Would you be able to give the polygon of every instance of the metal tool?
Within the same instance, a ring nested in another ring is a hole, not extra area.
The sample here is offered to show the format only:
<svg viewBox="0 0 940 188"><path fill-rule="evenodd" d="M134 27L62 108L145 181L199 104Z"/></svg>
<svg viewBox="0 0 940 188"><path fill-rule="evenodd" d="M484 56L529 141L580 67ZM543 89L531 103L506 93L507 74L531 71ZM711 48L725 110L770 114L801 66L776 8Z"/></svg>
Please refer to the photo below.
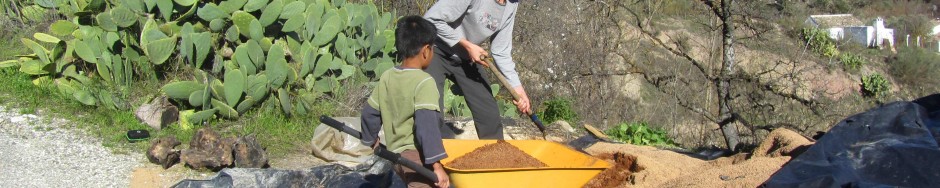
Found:
<svg viewBox="0 0 940 188"><path fill-rule="evenodd" d="M438 182L437 175L432 171L426 168L419 164L413 162L402 157L400 154L389 151L384 144L379 144L379 146L374 148L374 153L380 157L393 162L399 164L403 165L413 170L429 179L434 182ZM358 139L362 139L362 133L350 127L345 124L334 119L330 117L324 115L320 117L320 122L333 128L357 138Z"/></svg>
<svg viewBox="0 0 940 188"><path fill-rule="evenodd" d="M485 61L488 65L486 66L497 78L502 86L507 89L514 99L517 100L521 99L521 96L513 90L511 86L505 77L494 64L492 58L485 58L485 56L481 56L481 60ZM534 111L530 111L527 115L528 115L530 119L538 128L542 135L542 139L546 141L546 135L545 128L543 124Z"/></svg>

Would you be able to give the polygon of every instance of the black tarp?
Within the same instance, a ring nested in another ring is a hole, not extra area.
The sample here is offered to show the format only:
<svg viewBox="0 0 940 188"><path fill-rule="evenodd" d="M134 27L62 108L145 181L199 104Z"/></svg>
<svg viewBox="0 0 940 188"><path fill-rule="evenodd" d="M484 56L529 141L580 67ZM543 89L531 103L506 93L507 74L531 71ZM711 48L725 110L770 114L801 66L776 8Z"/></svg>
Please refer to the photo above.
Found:
<svg viewBox="0 0 940 188"><path fill-rule="evenodd" d="M847 118L841 121L805 152L785 165L763 184L767 187L936 187L940 186L940 131L940 93L910 102L894 102Z"/></svg>
<svg viewBox="0 0 940 188"><path fill-rule="evenodd" d="M404 183L391 169L391 162L377 157L373 157L365 164L350 168L337 164L330 164L319 166L304 170L259 169L255 168L234 168L224 169L211 179L205 180L184 180L171 187L178 188L203 188L226 187L248 188L255 187L290 188L320 187L355 188L394 187L405 187Z"/></svg>

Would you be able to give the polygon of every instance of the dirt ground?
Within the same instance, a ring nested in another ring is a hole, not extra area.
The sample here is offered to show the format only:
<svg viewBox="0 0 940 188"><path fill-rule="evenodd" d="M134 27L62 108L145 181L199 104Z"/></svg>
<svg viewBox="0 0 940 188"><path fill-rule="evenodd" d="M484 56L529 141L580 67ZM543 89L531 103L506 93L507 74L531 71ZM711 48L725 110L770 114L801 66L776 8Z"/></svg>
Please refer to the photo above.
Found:
<svg viewBox="0 0 940 188"><path fill-rule="evenodd" d="M590 183L585 187L757 187L791 159L813 144L812 140L786 129L778 129L771 132L754 151L708 161L695 158L676 152L648 146L639 146L626 144L598 143L586 149L589 154L613 162L612 164L622 164L598 175L602 180ZM209 179L217 173L209 171L192 170L179 164L165 170L154 164L145 164L135 169L131 177L131 187L137 188L154 187L169 187L184 179ZM296 154L290 156L274 158L270 161L272 168L283 169L304 169L325 164L325 162L311 155ZM620 183L610 186L609 182Z"/></svg>
<svg viewBox="0 0 940 188"><path fill-rule="evenodd" d="M585 150L591 154L597 156L609 155L616 153L635 156L638 169L643 169L630 173L623 173L629 177L621 177L627 180L618 185L610 186L594 185L590 187L756 187L765 181L775 172L790 160L792 156L800 153L813 142L792 131L779 129L772 132L762 143L754 153L744 153L728 157L707 161L695 158L672 151L660 149L654 147L623 144L599 143Z"/></svg>

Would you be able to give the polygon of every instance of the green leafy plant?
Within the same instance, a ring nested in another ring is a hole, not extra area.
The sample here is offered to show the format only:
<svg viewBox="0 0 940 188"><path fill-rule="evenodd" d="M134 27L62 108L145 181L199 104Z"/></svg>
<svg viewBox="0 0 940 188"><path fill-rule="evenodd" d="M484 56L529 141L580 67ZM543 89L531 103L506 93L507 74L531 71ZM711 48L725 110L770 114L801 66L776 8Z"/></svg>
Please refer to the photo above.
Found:
<svg viewBox="0 0 940 188"><path fill-rule="evenodd" d="M642 145L665 146L676 146L676 144L668 135L665 131L659 129L651 128L646 122L635 122L631 123L622 123L606 130L605 133L611 137L618 140L629 144Z"/></svg>
<svg viewBox="0 0 940 188"><path fill-rule="evenodd" d="M379 11L372 3L347 3L341 0L234 0L212 1L178 0L155 1L151 0L73 0L69 1L39 1L35 6L44 11L52 10L67 19L57 21L50 26L51 34L35 33L33 39L21 40L34 53L18 56L12 60L0 62L1 67L20 66L20 71L35 76L34 84L53 85L65 94L86 105L120 107L128 86L147 77L154 81L164 78L168 71L177 70L192 71L193 76L171 81L162 87L163 93L184 105L182 109L192 108L192 114L186 114L192 124L218 116L234 119L262 103L279 108L285 115L306 114L322 96L343 92L342 81L352 78L359 83L373 81L383 72L394 66L394 19L392 13Z"/></svg>
<svg viewBox="0 0 940 188"><path fill-rule="evenodd" d="M875 73L876 74L869 75L862 78L862 88L863 92L866 96L875 97L881 97L887 94L890 90L890 86L888 82L881 74Z"/></svg>
<svg viewBox="0 0 940 188"><path fill-rule="evenodd" d="M811 28L804 28L801 33L804 42L806 42L813 51L817 53L826 57L835 57L839 55L839 51L836 47L835 42L830 39L827 31L821 29Z"/></svg>
<svg viewBox="0 0 940 188"><path fill-rule="evenodd" d="M459 92L454 92L460 88L453 87L453 83L446 79L444 88L452 88L444 90L444 97L443 95L445 113L451 114L455 117L467 117L472 114L468 105L463 95Z"/></svg>
<svg viewBox="0 0 940 188"><path fill-rule="evenodd" d="M916 91L920 89L921 95L928 95L940 90L940 64L935 60L940 59L940 55L930 49L913 47L911 48L899 48L897 54L889 59L886 64L889 66L890 74L901 83L907 85L907 89Z"/></svg>
<svg viewBox="0 0 940 188"><path fill-rule="evenodd" d="M860 56L849 53L842 53L840 56L840 61L841 61L844 68L849 71L856 71L864 65L868 63Z"/></svg>
<svg viewBox="0 0 940 188"><path fill-rule="evenodd" d="M499 84L491 84L490 86L493 96L497 99L497 103L500 113L501 117L515 117L519 115L519 113L517 107L512 103L512 99L502 99L497 95L500 91L501 87Z"/></svg>
<svg viewBox="0 0 940 188"><path fill-rule="evenodd" d="M545 101L542 105L543 107L540 113L542 119L548 122L553 122L559 120L564 120L570 122L574 122L578 120L578 115L573 109L571 100L566 98L558 98Z"/></svg>

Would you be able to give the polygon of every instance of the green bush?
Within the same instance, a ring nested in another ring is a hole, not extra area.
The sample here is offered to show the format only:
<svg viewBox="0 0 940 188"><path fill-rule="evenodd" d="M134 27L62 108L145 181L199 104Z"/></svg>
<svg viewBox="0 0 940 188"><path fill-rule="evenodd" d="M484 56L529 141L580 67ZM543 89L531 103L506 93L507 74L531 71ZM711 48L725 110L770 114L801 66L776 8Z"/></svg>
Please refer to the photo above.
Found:
<svg viewBox="0 0 940 188"><path fill-rule="evenodd" d="M919 48L901 48L896 55L888 60L888 64L890 72L899 82L916 89L936 92L940 85L940 62L936 62L940 57L937 53L927 49Z"/></svg>
<svg viewBox="0 0 940 188"><path fill-rule="evenodd" d="M445 89L443 98L444 104L444 113L453 115L455 117L467 117L471 115L471 112L463 94L455 91L459 89L459 88L452 86L454 85L451 81L447 80L445 82Z"/></svg>
<svg viewBox="0 0 940 188"><path fill-rule="evenodd" d="M570 122L574 122L578 120L578 115L573 109L571 100L566 98L557 98L551 100L545 101L543 104L544 108L541 113L541 118L547 122L553 122L559 120L564 120Z"/></svg>
<svg viewBox="0 0 940 188"><path fill-rule="evenodd" d="M881 75L876 73L871 75L863 77L862 80L862 87L863 93L867 96L876 97L880 97L885 95L890 91L890 86L886 79Z"/></svg>
<svg viewBox="0 0 940 188"><path fill-rule="evenodd" d="M840 55L840 60L842 63L845 70L850 71L854 71L858 70L862 66L867 63L861 56L856 55L849 53L844 53Z"/></svg>
<svg viewBox="0 0 940 188"><path fill-rule="evenodd" d="M606 134L611 137L618 140L629 144L642 145L667 146L676 146L676 143L670 138L669 138L667 133L663 130L651 128L646 122L634 122L632 123L622 123L605 131Z"/></svg>
<svg viewBox="0 0 940 188"><path fill-rule="evenodd" d="M806 42L813 51L817 53L826 57L835 57L840 54L836 47L835 42L830 39L827 31L821 29L811 28L804 28L801 34L804 42Z"/></svg>
<svg viewBox="0 0 940 188"><path fill-rule="evenodd" d="M133 86L147 81L165 83L160 91L177 102L183 110L199 110L185 117L193 122L201 122L218 117L236 119L250 110L260 106L275 106L287 116L309 114L325 97L344 93L342 83L363 84L374 80L384 71L394 66L394 18L392 13L379 11L373 3L348 3L344 0L228 0L224 1L168 0L153 1L143 0L106 1L102 0L80 0L76 1L37 1L31 6L66 18L49 25L49 33L34 33L31 38L21 38L22 44L32 52L0 63L0 67L19 67L20 72L31 75L35 83L43 83L56 88L58 92L86 105L126 110L130 91ZM183 75L175 78L167 75Z"/></svg>

